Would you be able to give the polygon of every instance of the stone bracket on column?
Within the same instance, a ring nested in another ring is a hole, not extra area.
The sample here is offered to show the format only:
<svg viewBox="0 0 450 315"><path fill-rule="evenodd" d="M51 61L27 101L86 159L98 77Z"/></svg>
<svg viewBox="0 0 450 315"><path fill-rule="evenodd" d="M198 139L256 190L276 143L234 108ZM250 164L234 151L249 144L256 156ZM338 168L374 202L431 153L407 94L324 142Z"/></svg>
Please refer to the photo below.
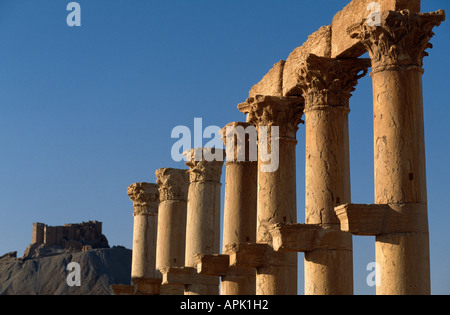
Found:
<svg viewBox="0 0 450 315"><path fill-rule="evenodd" d="M427 207L425 204L411 203L406 204L347 204L336 207L335 212L341 223L341 230L357 235L364 235L373 236L382 234L397 233L420 232L428 233L428 227L427 220L422 220L427 214Z"/></svg>
<svg viewBox="0 0 450 315"><path fill-rule="evenodd" d="M332 229L325 229L319 225L309 224L276 224L270 232L272 236L274 250L282 252L307 252L321 249L352 250L351 240L340 230Z"/></svg>
<svg viewBox="0 0 450 315"><path fill-rule="evenodd" d="M239 270L242 274L242 270L246 270L263 266L268 257L266 257L269 246L268 244L246 243L242 243L238 244L230 244L226 246L226 250L227 254L221 255L207 255L199 254L195 257L197 264L197 272L199 275L212 276L224 276L228 275L230 270Z"/></svg>
<svg viewBox="0 0 450 315"><path fill-rule="evenodd" d="M160 295L161 279L155 279L139 278L135 278L131 280L134 286L135 286L135 290L134 294L137 295Z"/></svg>
<svg viewBox="0 0 450 315"><path fill-rule="evenodd" d="M135 286L133 285L115 284L114 285L110 285L110 289L113 295L134 295L135 293Z"/></svg>
<svg viewBox="0 0 450 315"><path fill-rule="evenodd" d="M198 274L196 268L190 267L171 267L167 268L160 268L163 277L162 281L162 285L187 285L196 284L215 285L219 285L219 278L215 276L206 275Z"/></svg>
<svg viewBox="0 0 450 315"><path fill-rule="evenodd" d="M197 263L197 273L201 275L220 276L226 275L229 268L229 255L209 255L199 254L194 257Z"/></svg>
<svg viewBox="0 0 450 315"><path fill-rule="evenodd" d="M229 256L229 266L239 268L256 268L264 265L266 259L267 253L270 248L269 244L251 243L241 243L237 244L230 244L226 246L226 252Z"/></svg>
<svg viewBox="0 0 450 315"><path fill-rule="evenodd" d="M134 278L131 285L125 285L121 284L115 285L111 285L110 288L114 295L159 295L161 291L161 279L139 278Z"/></svg>
<svg viewBox="0 0 450 315"><path fill-rule="evenodd" d="M160 269L162 276L162 284L165 285L169 284L172 285L182 285L191 284L193 277L196 273L196 269L191 267L169 267L165 268Z"/></svg>

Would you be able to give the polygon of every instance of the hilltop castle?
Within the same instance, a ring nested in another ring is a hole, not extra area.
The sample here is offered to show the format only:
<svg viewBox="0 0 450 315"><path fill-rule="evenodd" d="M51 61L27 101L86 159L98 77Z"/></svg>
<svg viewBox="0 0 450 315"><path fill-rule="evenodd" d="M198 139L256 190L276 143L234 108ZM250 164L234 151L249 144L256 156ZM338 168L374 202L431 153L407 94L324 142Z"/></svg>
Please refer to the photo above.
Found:
<svg viewBox="0 0 450 315"><path fill-rule="evenodd" d="M108 242L106 238L102 233L102 222L94 221L87 222L83 222L78 224L66 224L63 226L51 226L41 223L33 223L32 240L32 245L42 245L46 247L54 246L61 247L65 249L80 250L88 250L94 248L109 248Z"/></svg>

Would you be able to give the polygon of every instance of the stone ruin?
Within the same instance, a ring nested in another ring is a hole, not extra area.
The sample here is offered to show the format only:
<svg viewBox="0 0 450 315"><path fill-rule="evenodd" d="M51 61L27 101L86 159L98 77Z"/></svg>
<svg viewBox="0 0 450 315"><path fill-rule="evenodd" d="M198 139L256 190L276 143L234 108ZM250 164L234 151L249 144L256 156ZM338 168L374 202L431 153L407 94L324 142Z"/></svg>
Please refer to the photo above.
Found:
<svg viewBox="0 0 450 315"><path fill-rule="evenodd" d="M263 159L241 161L229 156L226 165L223 233L222 249L220 245L220 183L223 161L188 161L189 170L163 168L156 171L157 184L135 183L127 189L134 206L132 284L111 286L113 294L260 295L297 295L297 252L304 252L305 295L353 295L353 254L352 235L375 236L376 261L381 282L377 289L378 295L430 294L430 263L426 181L422 84L423 58L434 34L432 30L446 19L444 11L420 14L420 0L379 0L380 10L377 24L368 23L368 6L373 0L354 0L335 15L330 25L322 27L291 53L287 60L278 62L250 91L249 98L237 107L247 117L246 122L232 122L233 126L255 126L258 132L262 126L279 126L279 168L273 172L262 172ZM355 204L351 202L348 119L351 93L355 90L358 80L368 73L370 67L373 86L375 199L375 204ZM299 123L306 123L305 223L297 223L295 147L297 143L296 135ZM370 59L360 58L367 51Z"/></svg>
<svg viewBox="0 0 450 315"><path fill-rule="evenodd" d="M102 222L93 221L74 224L66 224L63 226L49 226L42 223L33 223L32 238L32 242L25 251L23 258L32 258L65 252L87 251L91 249L104 248L109 248L108 241L106 237L102 233Z"/></svg>

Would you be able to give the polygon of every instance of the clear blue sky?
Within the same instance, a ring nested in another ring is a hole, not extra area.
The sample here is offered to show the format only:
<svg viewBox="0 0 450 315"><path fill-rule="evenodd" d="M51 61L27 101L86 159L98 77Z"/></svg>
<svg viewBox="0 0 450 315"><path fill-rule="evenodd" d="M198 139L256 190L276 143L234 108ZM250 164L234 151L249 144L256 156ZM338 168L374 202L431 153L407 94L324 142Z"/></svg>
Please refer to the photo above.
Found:
<svg viewBox="0 0 450 315"><path fill-rule="evenodd" d="M132 246L132 205L126 193L128 185L139 181L155 182L155 169L163 167L183 168L185 164L173 162L170 155L172 143L171 132L175 126L184 125L192 128L195 117L203 118L204 126L216 125L221 127L230 122L246 119L235 107L247 98L249 89L279 60L285 60L293 49L299 46L319 27L330 24L333 15L347 4L350 0L320 0L316 1L284 0L168 0L164 1L122 0L80 0L82 27L69 28L66 23L68 0L0 0L0 254L17 250L20 257L31 240L32 222L39 222L54 225L92 220L103 221L104 232L111 245ZM448 118L450 114L448 99L450 59L450 21L435 29L434 46L425 60L423 77L432 275L433 294L450 294L449 208L448 199L450 142ZM352 198L354 203L373 203L372 79L368 76L361 80L351 100L350 131ZM366 286L367 264L374 260L374 237L354 237L355 294L373 294L375 289ZM304 223L304 126L300 126L297 151L298 221ZM422 12L450 9L448 0L423 0ZM303 262L300 258L299 293L303 292Z"/></svg>

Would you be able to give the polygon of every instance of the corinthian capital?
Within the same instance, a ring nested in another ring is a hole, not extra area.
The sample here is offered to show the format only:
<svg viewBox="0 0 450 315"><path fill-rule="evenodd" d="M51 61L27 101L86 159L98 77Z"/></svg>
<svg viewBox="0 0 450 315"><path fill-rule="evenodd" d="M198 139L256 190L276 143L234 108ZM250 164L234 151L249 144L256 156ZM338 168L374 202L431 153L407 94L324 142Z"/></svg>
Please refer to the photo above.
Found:
<svg viewBox="0 0 450 315"><path fill-rule="evenodd" d="M348 107L351 94L354 90L358 80L366 75L371 64L370 59L340 59L320 57L310 54L302 64L299 73L299 86L303 93L305 100L305 104L306 110L310 109L315 106L327 105L332 106L343 106Z"/></svg>
<svg viewBox="0 0 450 315"><path fill-rule="evenodd" d="M260 95L255 96L250 98L244 103L238 105L238 108L242 113L247 114L247 121L257 127L265 126L269 128L273 126L279 126L279 135L283 137L295 139L299 124L303 122L302 118L304 107L304 101L303 97L292 96L288 97L284 97Z"/></svg>
<svg viewBox="0 0 450 315"><path fill-rule="evenodd" d="M187 158L188 162L184 163L190 168L189 173L191 183L196 182L215 182L219 183L221 177L225 156L225 152L223 149L211 148L194 148L184 153Z"/></svg>
<svg viewBox="0 0 450 315"><path fill-rule="evenodd" d="M445 19L445 12L442 10L430 13L418 13L407 10L401 11L383 11L381 14L381 21L380 25L369 26L365 20L348 28L347 32L353 38L358 38L367 50L372 60L373 71L375 72L400 66L413 67L422 67L423 63L423 58L429 54L424 50L432 47L430 40L434 35L432 30L435 26L439 26Z"/></svg>
<svg viewBox="0 0 450 315"><path fill-rule="evenodd" d="M127 190L127 193L133 203L134 211L134 216L141 215L155 215L158 213L159 197L158 185L154 184L146 183L136 183L129 186Z"/></svg>
<svg viewBox="0 0 450 315"><path fill-rule="evenodd" d="M189 186L189 177L188 170L180 169L164 168L156 170L155 174L157 178L157 183L159 187L160 201L172 200L183 201L187 201L188 192Z"/></svg>

